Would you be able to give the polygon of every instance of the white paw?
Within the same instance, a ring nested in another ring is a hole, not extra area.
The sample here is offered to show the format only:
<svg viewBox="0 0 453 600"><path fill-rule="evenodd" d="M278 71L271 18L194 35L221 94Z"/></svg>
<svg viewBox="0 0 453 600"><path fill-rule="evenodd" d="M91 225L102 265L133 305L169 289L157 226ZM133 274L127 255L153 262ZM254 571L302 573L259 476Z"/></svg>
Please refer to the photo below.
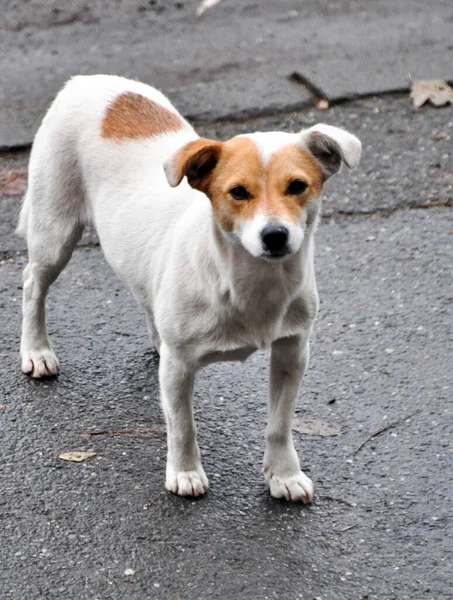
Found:
<svg viewBox="0 0 453 600"><path fill-rule="evenodd" d="M45 348L40 350L22 351L21 356L21 369L23 373L30 374L33 378L38 378L52 376L58 374L60 367L59 362L54 352L49 348Z"/></svg>
<svg viewBox="0 0 453 600"><path fill-rule="evenodd" d="M284 498L289 501L296 502L302 502L305 504L312 503L314 491L313 481L301 471L295 475L286 477L278 476L276 474L268 472L264 474L269 487L271 496L275 498Z"/></svg>
<svg viewBox="0 0 453 600"><path fill-rule="evenodd" d="M172 468L167 468L166 485L166 489L177 495L186 496L201 496L207 492L209 485L208 479L201 465L196 470L188 471L183 471L175 472Z"/></svg>

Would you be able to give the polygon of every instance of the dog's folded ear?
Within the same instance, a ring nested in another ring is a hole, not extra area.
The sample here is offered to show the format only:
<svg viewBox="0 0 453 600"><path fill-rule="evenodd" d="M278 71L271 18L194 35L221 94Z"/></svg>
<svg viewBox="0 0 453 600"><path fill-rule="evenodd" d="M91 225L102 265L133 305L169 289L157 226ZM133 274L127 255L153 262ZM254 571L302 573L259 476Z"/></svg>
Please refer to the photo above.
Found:
<svg viewBox="0 0 453 600"><path fill-rule="evenodd" d="M301 142L304 148L310 151L317 160L320 165L324 175L325 180L339 171L343 163L350 169L355 169L359 164L361 153L361 142L356 136L340 128L320 123L307 130L301 131Z"/></svg>
<svg viewBox="0 0 453 600"><path fill-rule="evenodd" d="M187 176L188 182L193 188L203 191L207 190L209 176L216 165L219 159L222 147L222 142L201 138L190 142L181 148L172 156L164 162L164 169L168 182L171 187L175 187L179 185L184 177Z"/></svg>

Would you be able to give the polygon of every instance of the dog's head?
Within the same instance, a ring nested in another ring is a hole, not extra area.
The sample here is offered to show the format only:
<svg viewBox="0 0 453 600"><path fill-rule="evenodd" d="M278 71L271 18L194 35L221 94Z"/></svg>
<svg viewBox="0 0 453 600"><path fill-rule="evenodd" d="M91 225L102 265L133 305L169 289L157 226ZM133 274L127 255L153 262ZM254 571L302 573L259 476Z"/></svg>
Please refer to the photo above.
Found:
<svg viewBox="0 0 453 600"><path fill-rule="evenodd" d="M164 168L169 184L175 188L186 175L189 185L205 193L212 202L214 220L223 232L235 242L239 242L253 256L273 260L280 259L298 251L302 243L309 213L314 201L320 197L324 182L332 175L338 172L343 164L354 169L360 161L361 143L355 136L341 129L323 124L319 124L297 134L274 132L241 135L224 142L215 141L201 138L190 142L179 150L165 162Z"/></svg>

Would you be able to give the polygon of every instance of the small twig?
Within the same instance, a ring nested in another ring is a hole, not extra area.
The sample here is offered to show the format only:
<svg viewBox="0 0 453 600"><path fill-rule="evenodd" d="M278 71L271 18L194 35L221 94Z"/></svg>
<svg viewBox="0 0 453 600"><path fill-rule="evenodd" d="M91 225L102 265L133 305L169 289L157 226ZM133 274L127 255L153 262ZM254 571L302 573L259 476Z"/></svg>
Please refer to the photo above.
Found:
<svg viewBox="0 0 453 600"><path fill-rule="evenodd" d="M317 86L308 78L298 71L295 71L288 75L288 80L302 86L307 89L313 95L316 100L324 100L328 101L326 93L322 89Z"/></svg>
<svg viewBox="0 0 453 600"><path fill-rule="evenodd" d="M394 428L402 423L407 420L413 417L417 414L421 412L421 409L418 409L409 415L392 423L390 423L386 426L380 429L373 433L367 438L363 441L361 445L355 450L354 455L358 454L358 453L369 441L385 432Z"/></svg>
<svg viewBox="0 0 453 600"><path fill-rule="evenodd" d="M140 429L110 430L108 429L102 430L82 431L78 432L83 435L87 435L92 437L101 436L163 436L167 433L164 428L142 428Z"/></svg>
<svg viewBox="0 0 453 600"><path fill-rule="evenodd" d="M453 198L439 198L439 199L424 203L418 204L414 206L409 206L408 208L409 210L414 209L428 209L434 207L451 207L453 204Z"/></svg>

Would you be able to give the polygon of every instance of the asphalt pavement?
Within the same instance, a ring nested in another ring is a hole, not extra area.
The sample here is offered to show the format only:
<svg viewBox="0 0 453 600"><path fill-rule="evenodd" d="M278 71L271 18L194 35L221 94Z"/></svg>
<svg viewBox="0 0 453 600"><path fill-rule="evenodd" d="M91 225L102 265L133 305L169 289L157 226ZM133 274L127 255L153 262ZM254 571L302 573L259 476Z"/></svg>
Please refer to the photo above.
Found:
<svg viewBox="0 0 453 600"><path fill-rule="evenodd" d="M20 327L21 272L26 262L25 243L11 234L21 197L7 194L0 199L0 329L0 587L2 600L201 600L215 598L234 600L296 599L451 600L453 552L452 393L453 294L452 287L453 176L452 167L453 114L451 108L413 110L407 95L382 97L341 104L322 114L312 109L241 122L227 122L201 127L201 133L223 139L245 130L298 129L321 120L350 129L362 139L365 154L359 170L333 178L326 189L322 221L317 234L316 265L321 304L312 347L312 358L298 403L297 415L305 424L326 422L338 432L333 436L294 434L303 469L315 480L316 496L313 506L292 505L269 498L261 472L269 354L261 351L243 364L212 365L199 374L195 394L200 446L211 487L206 497L195 501L175 497L164 490L166 443L157 387L158 357L149 345L144 317L106 263L93 233L89 231L49 295L49 328L63 368L58 380L36 381L20 374L18 355ZM20 174L27 162L27 153L0 154L0 169ZM58 453L90 450L96 455L82 463L63 462Z"/></svg>
<svg viewBox="0 0 453 600"><path fill-rule="evenodd" d="M408 95L409 77L451 79L453 6L449 0L339 0L223 1L197 19L198 0L73 1L66 3L11 0L0 11L0 202L0 600L268 600L452 600L453 504L453 351L453 108L413 110ZM63 369L57 380L35 381L19 373L21 273L27 259L25 243L13 234L27 173L28 147L50 101L70 75L105 72L137 78L163 89L203 135L224 139L249 130L298 130L320 121L348 128L363 141L363 159L357 171L333 178L326 186L322 221L317 234L316 267L321 306L313 340L311 361L298 402L295 441L304 469L314 481L317 492L312 506L293 505L270 499L261 473L269 356L265 351L252 356L244 365L216 364L199 373L195 393L199 441L211 487L204 499L186 500L164 491L165 426L158 398L158 357L148 342L145 320L135 302L105 262L94 231L86 231L67 269L53 286L48 301L49 329ZM94 452L94 456L80 463L62 461L57 455L74 451ZM323 113L314 108L320 98L327 98L331 108ZM296 70L306 85L298 85L288 78Z"/></svg>
<svg viewBox="0 0 453 600"><path fill-rule="evenodd" d="M135 78L154 85L168 94L186 116L201 121L259 114L275 114L315 103L319 94L332 102L365 94L409 88L409 79L452 79L453 49L452 35L453 7L451 0L276 0L224 0L197 18L196 9L201 0L125 0L121 2L74 0L70 2L7 0L0 11L0 148L29 144L50 102L67 79L72 75L104 72ZM295 70L302 75L308 86L295 85L288 78Z"/></svg>

